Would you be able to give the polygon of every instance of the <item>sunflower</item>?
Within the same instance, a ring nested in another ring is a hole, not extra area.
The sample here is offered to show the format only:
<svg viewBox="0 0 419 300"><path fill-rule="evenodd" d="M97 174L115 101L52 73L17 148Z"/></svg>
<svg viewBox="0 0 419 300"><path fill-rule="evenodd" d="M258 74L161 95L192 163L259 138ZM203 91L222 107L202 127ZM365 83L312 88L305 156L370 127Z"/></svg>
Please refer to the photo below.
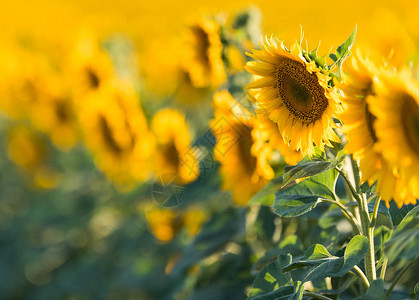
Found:
<svg viewBox="0 0 419 300"><path fill-rule="evenodd" d="M294 44L290 52L275 38L266 38L262 45L263 50L253 50L249 56L257 60L247 63L245 68L248 72L262 77L247 85L247 89L259 89L257 100L258 113L266 114L277 125L285 143L289 145L292 150L301 151L302 154L311 156L315 154L314 144L321 149L326 145L331 146L330 141L340 141L332 129L337 127L333 120L341 111L338 94L335 88L331 88L328 84L330 77L317 68L314 61L306 61L298 44Z"/></svg>
<svg viewBox="0 0 419 300"><path fill-rule="evenodd" d="M186 56L184 60L184 66L190 75L191 81L195 87L216 87L222 83L226 78L222 56L222 43L220 37L220 26L215 20L209 17L203 17L190 25L186 34L186 43L187 47Z"/></svg>
<svg viewBox="0 0 419 300"><path fill-rule="evenodd" d="M398 72L391 70L386 72L382 72L381 76L374 79L377 91L376 96L367 99L368 104L371 108L372 113L377 117L374 126L377 138L377 142L374 146L376 150L381 152L383 156L393 167L393 172L400 176L401 182L396 185L398 192L397 197L394 199L399 206L403 204L411 203L415 204L419 196L419 176L418 172L419 166L419 87L406 68Z"/></svg>
<svg viewBox="0 0 419 300"><path fill-rule="evenodd" d="M121 82L115 82L104 87L96 93L91 94L87 101L84 102L79 113L79 121L87 147L91 150L95 158L96 163L101 170L121 188L131 188L136 180L142 181L148 179L151 174L151 164L150 160L154 146L154 140L150 131L148 130L146 121L138 101L134 88Z"/></svg>
<svg viewBox="0 0 419 300"><path fill-rule="evenodd" d="M150 231L156 238L160 243L167 243L171 241L179 230L181 226L179 218L176 214L174 210L166 208L156 207L152 205L148 205L144 208L140 209L144 211L148 226Z"/></svg>
<svg viewBox="0 0 419 300"><path fill-rule="evenodd" d="M24 173L30 177L30 180L35 187L40 188L54 188L59 182L59 174L52 168L48 165L47 160L49 153L48 148L41 134L28 125L15 125L8 131L8 143L7 148L8 156L15 164L19 166Z"/></svg>
<svg viewBox="0 0 419 300"><path fill-rule="evenodd" d="M372 80L378 71L374 64L370 60L364 59L357 52L357 57L352 58L350 63L344 65L344 71L342 75L343 83L338 85L345 95L342 99L344 110L340 117L343 123L342 130L345 133L347 142L344 149L349 153L353 154L353 157L359 162L361 173L361 182L369 180L371 184L377 179L379 169L382 167L382 158L379 152L373 151L373 147L377 140L376 134L373 125L376 119L375 115L371 113L367 98L375 95L375 87Z"/></svg>
<svg viewBox="0 0 419 300"><path fill-rule="evenodd" d="M340 117L343 123L342 130L345 134L346 138L345 150L349 153L353 154L359 165L361 173L361 183L366 181L371 185L377 181L377 190L380 194L381 198L388 203L393 198L399 206L410 201L411 193L407 193L405 187L406 183L400 175L400 169L391 163L382 155L382 148L378 146L380 142L379 131L375 128L378 121L378 116L376 112L377 99L381 97L378 93L377 89L379 80L388 70L378 69L373 62L368 59L363 58L359 52L349 63L344 65L344 71L342 76L343 82L338 84L339 88L343 91L344 95L342 99L344 110Z"/></svg>
<svg viewBox="0 0 419 300"><path fill-rule="evenodd" d="M160 111L153 117L151 127L156 139L156 151L155 155L156 161L156 174L165 185L169 181L178 184L186 184L195 180L199 174L199 163L194 148L191 147L191 139L184 116L176 110L167 108Z"/></svg>
<svg viewBox="0 0 419 300"><path fill-rule="evenodd" d="M71 52L67 61L69 71L68 74L69 76L68 81L73 84L73 89L74 99L77 105L89 93L99 90L101 86L105 86L116 77L112 62L107 52L103 48L99 39L90 33L82 32L75 43L75 47Z"/></svg>
<svg viewBox="0 0 419 300"><path fill-rule="evenodd" d="M272 169L267 162L270 157L269 149L255 144L254 136L258 135L252 131L255 129L255 120L250 113L235 100L228 91L223 90L214 94L214 118L210 124L213 133L217 140L214 150L215 159L221 163L220 169L223 179L223 184L222 186L224 190L231 190L234 202L239 205L246 205L252 196L261 188L266 184L268 179L272 179L274 174Z"/></svg>
<svg viewBox="0 0 419 300"><path fill-rule="evenodd" d="M74 145L78 139L78 135L76 117L69 89L63 84L62 76L53 75L48 77L48 80L51 84L45 92L45 96L39 99L39 101L33 107L31 119L39 130L47 134L55 145L62 149L68 149Z"/></svg>
<svg viewBox="0 0 419 300"><path fill-rule="evenodd" d="M45 95L46 89L48 91L49 83L46 79L52 71L46 58L40 54L27 51L11 43L10 49L0 49L0 58L4 63L4 67L2 64L2 71L0 75L0 106L1 110L5 111L8 116L15 119L21 119L30 117L33 106L37 104Z"/></svg>

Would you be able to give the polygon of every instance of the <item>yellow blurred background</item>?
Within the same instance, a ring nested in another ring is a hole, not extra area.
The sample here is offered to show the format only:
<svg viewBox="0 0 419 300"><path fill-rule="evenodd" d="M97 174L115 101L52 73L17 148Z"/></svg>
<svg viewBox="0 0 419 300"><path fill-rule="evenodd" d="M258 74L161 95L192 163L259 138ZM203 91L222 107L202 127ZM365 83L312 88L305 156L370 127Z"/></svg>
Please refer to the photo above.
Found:
<svg viewBox="0 0 419 300"><path fill-rule="evenodd" d="M181 0L177 1L141 1L127 0L121 1L101 0L77 0L73 1L35 0L30 1L18 0L16 1L5 1L0 12L0 37L13 36L25 39L34 37L47 41L54 41L70 36L81 27L93 27L101 33L122 32L129 35L141 47L156 36L170 36L180 32L188 19L199 13L230 13L252 4L259 7L263 15L263 27L266 33L276 33L279 37L291 43L300 35L300 24L313 47L318 40L322 40L322 51L328 51L330 46L336 46L347 38L357 23L358 25L358 44L367 42L374 46L380 38L380 47L388 48L402 46L404 51L410 56L412 48L417 46L419 38L419 24L416 17L419 12L419 3L413 0L391 1L334 1L330 0L314 1L270 1L266 0L229 2L220 0L202 1Z"/></svg>

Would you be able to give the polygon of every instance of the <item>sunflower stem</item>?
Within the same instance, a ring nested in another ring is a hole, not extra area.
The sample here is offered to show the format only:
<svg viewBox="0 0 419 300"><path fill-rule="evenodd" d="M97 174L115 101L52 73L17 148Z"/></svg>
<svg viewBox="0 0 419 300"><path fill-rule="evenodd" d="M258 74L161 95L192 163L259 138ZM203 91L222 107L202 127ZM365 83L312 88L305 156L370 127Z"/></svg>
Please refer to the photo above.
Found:
<svg viewBox="0 0 419 300"><path fill-rule="evenodd" d="M347 208L343 203L338 200L322 199L322 202L326 202L330 203L335 204L341 209L342 213L348 220L354 228L354 229L358 230L359 233L362 234L362 229L357 219Z"/></svg>
<svg viewBox="0 0 419 300"><path fill-rule="evenodd" d="M381 199L381 198L379 195L375 203L373 212L371 222L370 227L375 227L378 213L379 206Z"/></svg>
<svg viewBox="0 0 419 300"><path fill-rule="evenodd" d="M368 251L365 257L365 268L367 277L370 282L377 279L376 278L375 253L374 244L374 228L370 219L368 212L368 205L366 197L362 196L361 198L362 204L360 208L361 220L363 231L363 235L368 238L369 246Z"/></svg>
<svg viewBox="0 0 419 300"><path fill-rule="evenodd" d="M339 168L334 168L337 170L344 180L347 186L351 193L352 198L355 199L359 206L361 203L361 198L354 188L352 183L348 177L343 170Z"/></svg>
<svg viewBox="0 0 419 300"><path fill-rule="evenodd" d="M374 246L374 226L370 219L367 200L365 196L361 191L359 186L360 182L359 173L359 169L356 163L353 159L351 155L347 157L347 163L343 165L346 172L344 173L342 169L338 169L339 174L342 176L353 197L356 201L358 206L362 231L362 235L366 237L369 245L367 253L364 260L365 264L366 278L371 282L376 279L375 251ZM376 203L377 206L375 214L378 212L378 208L379 204ZM348 175L352 177L350 179Z"/></svg>
<svg viewBox="0 0 419 300"><path fill-rule="evenodd" d="M358 274L360 276L366 287L369 287L370 285L369 281L363 271L356 265L355 264L354 269Z"/></svg>
<svg viewBox="0 0 419 300"><path fill-rule="evenodd" d="M384 280L387 266L388 262L388 260L385 256L381 269L380 274L380 279Z"/></svg>

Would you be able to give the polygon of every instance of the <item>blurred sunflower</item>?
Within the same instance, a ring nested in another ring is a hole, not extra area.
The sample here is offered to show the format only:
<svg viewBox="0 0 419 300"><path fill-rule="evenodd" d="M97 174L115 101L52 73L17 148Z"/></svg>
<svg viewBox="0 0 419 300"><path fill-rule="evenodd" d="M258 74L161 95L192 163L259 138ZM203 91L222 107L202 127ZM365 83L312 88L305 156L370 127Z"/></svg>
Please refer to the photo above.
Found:
<svg viewBox="0 0 419 300"><path fill-rule="evenodd" d="M84 139L87 146L92 152L99 168L121 188L132 188L136 180L142 181L148 179L151 174L151 163L150 158L154 148L154 140L150 131L148 130L146 120L139 105L139 101L134 88L121 82L115 82L102 88L96 93L91 94L88 100L84 102L79 112L79 122L84 135Z"/></svg>
<svg viewBox="0 0 419 300"><path fill-rule="evenodd" d="M46 58L38 53L28 51L14 44L10 44L10 49L0 49L0 59L4 64L0 73L0 107L9 117L17 119L27 118L31 115L33 106L44 97L49 85L46 79L52 71Z"/></svg>
<svg viewBox="0 0 419 300"><path fill-rule="evenodd" d="M325 144L331 146L330 141L340 141L332 129L337 127L333 120L341 111L336 90L328 85L330 78L319 70L314 61L306 61L298 44L294 44L289 52L282 43L274 37L266 38L262 43L262 50L252 50L248 55L256 60L246 64L245 69L260 78L247 85L247 89L258 89L259 93L257 95L258 114L265 114L277 125L285 143L289 144L292 150L301 151L302 154L311 156L315 153L314 144L322 150Z"/></svg>
<svg viewBox="0 0 419 300"><path fill-rule="evenodd" d="M145 215L150 232L153 234L160 243L169 243L177 234L183 230L188 237L194 237L200 232L203 222L207 220L207 216L202 208L194 207L189 207L180 211L173 208L158 207L152 204L148 204L144 205L139 205L138 210Z"/></svg>
<svg viewBox="0 0 419 300"><path fill-rule="evenodd" d="M374 124L377 140L375 147L392 166L396 167L403 183L399 184L399 199L395 198L396 203L400 206L404 203L411 203L415 204L419 196L419 173L418 175L419 164L419 89L416 81L413 80L411 74L406 68L398 72L393 71L383 72L380 77L373 79L376 86L376 96L367 99L368 104L371 108L372 113L376 116L376 120Z"/></svg>
<svg viewBox="0 0 419 300"><path fill-rule="evenodd" d="M69 71L68 73L69 79L68 79L72 84L75 103L78 103L89 93L99 90L100 87L107 84L114 79L115 74L112 62L107 52L103 48L99 39L94 35L87 33L82 33L78 39L76 40L74 48L70 54L67 62Z"/></svg>
<svg viewBox="0 0 419 300"><path fill-rule="evenodd" d="M185 119L184 115L173 109L166 108L161 110L153 117L151 127L156 139L156 151L155 155L156 161L156 174L164 184L171 182L179 184L186 184L192 182L198 177L199 171L199 164L194 150L191 146L191 139Z"/></svg>
<svg viewBox="0 0 419 300"><path fill-rule="evenodd" d="M144 211L150 232L157 238L159 242L164 243L170 242L181 227L180 221L174 210L166 208L156 207L152 205L148 205L147 207L141 209L141 211Z"/></svg>
<svg viewBox="0 0 419 300"><path fill-rule="evenodd" d="M9 131L7 136L8 140L7 147L8 157L26 173L30 178L35 187L48 188L53 188L59 183L59 177L56 171L51 168L46 161L48 157L48 149L42 137L39 133L29 126L23 125L14 125Z"/></svg>
<svg viewBox="0 0 419 300"><path fill-rule="evenodd" d="M226 78L222 56L222 43L220 37L220 26L217 21L210 17L203 17L197 21L192 23L189 27L186 34L186 50L184 62L184 67L190 75L191 81L195 87L216 87L222 83Z"/></svg>
<svg viewBox="0 0 419 300"><path fill-rule="evenodd" d="M37 128L41 131L46 133L51 139L53 143L62 149L67 149L73 146L76 142L78 138L77 122L72 100L69 91L64 84L64 81L61 76L56 75L48 77L49 86L44 97L34 105L31 119Z"/></svg>
<svg viewBox="0 0 419 300"><path fill-rule="evenodd" d="M267 161L270 155L269 148L255 146L254 136L255 120L249 112L234 99L228 91L224 90L216 93L214 96L214 119L209 123L212 131L217 140L214 150L215 159L221 163L220 170L223 180L222 188L225 190L231 190L234 202L238 205L246 205L252 196L266 184L268 179L272 179L274 175L272 170Z"/></svg>
<svg viewBox="0 0 419 300"><path fill-rule="evenodd" d="M363 59L358 52L357 56L352 58L350 63L344 63L344 72L342 72L342 83L336 83L345 95L342 99L344 110L340 117L343 123L342 130L345 133L347 142L345 145L345 150L352 154L355 159L359 162L362 182L367 181L373 183L377 178L377 173L382 165L382 157L380 153L373 151L373 147L377 140L376 134L374 128L374 123L376 118L371 112L366 98L375 95L375 87L373 83L373 78L377 75L378 71L374 63L367 59Z"/></svg>
<svg viewBox="0 0 419 300"><path fill-rule="evenodd" d="M376 127L378 120L378 116L375 112L377 104L381 96L377 94L377 85L378 81L387 71L383 69L379 70L372 61L364 58L358 52L354 58L348 63L344 65L343 82L338 84L339 88L343 91L344 95L342 99L344 110L340 117L343 123L342 130L345 134L347 142L345 146L345 150L352 154L354 158L358 161L361 173L361 182L367 181L371 185L377 181L377 190L380 194L381 198L388 203L392 198L400 206L404 203L408 203L412 201L411 197L413 193L407 193L405 189L405 183L403 179L400 175L399 169L392 164L383 156L380 144L379 132ZM394 138L390 139L394 142Z"/></svg>

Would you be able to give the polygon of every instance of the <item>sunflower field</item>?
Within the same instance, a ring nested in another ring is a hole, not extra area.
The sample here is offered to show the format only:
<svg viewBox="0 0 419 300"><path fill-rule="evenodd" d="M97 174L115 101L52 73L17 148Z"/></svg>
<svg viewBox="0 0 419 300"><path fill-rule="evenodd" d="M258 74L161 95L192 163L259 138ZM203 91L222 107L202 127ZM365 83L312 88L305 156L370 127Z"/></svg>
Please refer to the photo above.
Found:
<svg viewBox="0 0 419 300"><path fill-rule="evenodd" d="M419 54L419 4L412 0L370 2L362 1L274 2L266 0L231 2L217 0L199 3L187 0L153 2L93 0L19 0L3 3L0 13L0 158L0 299L48 300L53 299L212 300L337 299L419 299Z"/></svg>

